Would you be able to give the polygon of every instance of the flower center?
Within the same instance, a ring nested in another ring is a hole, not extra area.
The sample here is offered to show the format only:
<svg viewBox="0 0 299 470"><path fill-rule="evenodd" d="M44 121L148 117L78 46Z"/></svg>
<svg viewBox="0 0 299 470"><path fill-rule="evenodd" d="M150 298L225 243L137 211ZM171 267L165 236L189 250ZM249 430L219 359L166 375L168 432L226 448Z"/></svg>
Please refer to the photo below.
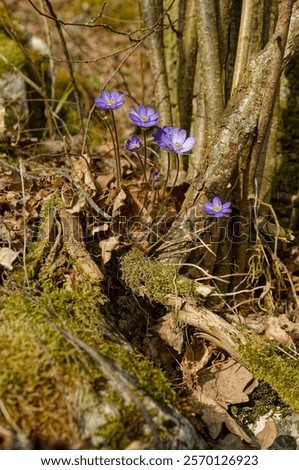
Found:
<svg viewBox="0 0 299 470"><path fill-rule="evenodd" d="M135 149L136 147L138 150L139 146L139 143L136 142L134 143L135 142L131 143L131 148Z"/></svg>
<svg viewBox="0 0 299 470"><path fill-rule="evenodd" d="M147 122L149 119L147 115L141 115L141 121L143 122Z"/></svg>
<svg viewBox="0 0 299 470"><path fill-rule="evenodd" d="M174 149L177 151L179 151L181 149L181 145L179 143L175 143L174 145Z"/></svg>
<svg viewBox="0 0 299 470"><path fill-rule="evenodd" d="M111 98L112 99L108 99L107 102L108 105L111 106L115 104L115 100Z"/></svg>
<svg viewBox="0 0 299 470"><path fill-rule="evenodd" d="M222 210L222 206L216 205L215 204L213 208L215 212L220 212Z"/></svg>

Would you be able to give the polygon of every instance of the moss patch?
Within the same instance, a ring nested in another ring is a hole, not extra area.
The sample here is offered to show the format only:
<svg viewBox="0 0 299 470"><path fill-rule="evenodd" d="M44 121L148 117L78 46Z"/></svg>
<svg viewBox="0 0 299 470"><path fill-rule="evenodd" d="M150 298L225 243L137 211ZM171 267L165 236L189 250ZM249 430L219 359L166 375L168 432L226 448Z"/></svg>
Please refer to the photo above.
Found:
<svg viewBox="0 0 299 470"><path fill-rule="evenodd" d="M9 64L11 64L20 69L24 67L26 60L26 58L21 49L15 41L7 36L6 32L0 28L0 54L5 57L9 61L7 63L0 58L0 76L6 72L14 72L13 68ZM2 22L2 15L0 10L0 19Z"/></svg>
<svg viewBox="0 0 299 470"><path fill-rule="evenodd" d="M10 295L0 294L0 360L3 366L0 371L0 395L10 419L28 436L38 435L45 439L64 439L70 442L81 440L82 422L90 406L95 410L92 414L101 413L101 409L108 410L108 415L103 417L105 424L99 423L92 432L95 439L113 448L125 448L132 439L142 439L144 435L144 417L134 402L126 404L118 388L114 390L110 380L93 357L71 340L72 336L83 342L111 363L122 368L128 375L140 397L148 395L161 404L175 404L176 396L163 373L140 355L132 353L121 344L117 344L106 320L101 313L101 307L107 301L101 281L92 280L81 272L78 263L69 259L62 249L58 255L60 261L54 270L51 258L48 225L55 207L59 207L61 201L53 199L45 202L42 210L39 237L43 233L45 237L32 245L27 258L27 270L29 278L29 287L24 288L24 274L22 269L13 273L5 285L5 290L10 291ZM0 424L7 426L6 418L0 414Z"/></svg>
<svg viewBox="0 0 299 470"><path fill-rule="evenodd" d="M165 265L160 262L151 260L138 250L134 249L124 255L121 262L122 277L124 281L132 290L138 294L144 293L151 301L165 303L165 296L169 294L182 296L183 297L192 295L195 290L195 282L177 273L177 270L173 267Z"/></svg>
<svg viewBox="0 0 299 470"><path fill-rule="evenodd" d="M250 402L240 405L234 405L230 407L231 413L241 422L245 425L253 424L262 416L269 413L274 414L278 413L282 416L286 416L290 414L291 410L280 398L276 391L272 389L268 383L260 381L258 386L250 395Z"/></svg>
<svg viewBox="0 0 299 470"><path fill-rule="evenodd" d="M256 335L251 337L250 341L247 341L246 345L242 345L239 350L242 359L251 372L258 378L269 384L278 394L281 400L292 408L295 412L299 412L299 365L298 361L282 354L277 348L277 342L268 340L264 338Z"/></svg>

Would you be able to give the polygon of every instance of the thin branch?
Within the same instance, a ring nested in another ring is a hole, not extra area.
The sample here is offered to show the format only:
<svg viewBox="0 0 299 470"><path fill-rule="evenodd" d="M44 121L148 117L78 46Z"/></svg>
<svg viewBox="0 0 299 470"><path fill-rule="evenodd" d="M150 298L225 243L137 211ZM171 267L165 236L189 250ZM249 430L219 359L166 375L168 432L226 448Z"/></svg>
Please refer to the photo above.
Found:
<svg viewBox="0 0 299 470"><path fill-rule="evenodd" d="M294 0L285 0L281 5L279 16L275 30L274 39L273 38L274 43L273 58L271 66L271 71L266 81L264 91L257 128L257 135L252 150L249 162L248 175L248 192L244 191L245 197L253 195L255 186L254 182L260 154L267 133L273 107L283 67L283 60L291 17Z"/></svg>
<svg viewBox="0 0 299 470"><path fill-rule="evenodd" d="M81 132L84 133L84 126L83 115L81 106L81 102L80 93L78 89L74 74L71 57L70 57L68 49L63 33L60 22L53 8L52 4L50 0L45 0L47 6L52 16L52 19L54 19L57 31L60 38L61 43L64 54L66 58L66 61L70 76L70 79L73 86L75 98L77 106L77 111L81 128ZM32 4L31 0L28 1Z"/></svg>
<svg viewBox="0 0 299 470"><path fill-rule="evenodd" d="M232 95L239 82L246 68L249 56L250 41L252 24L254 9L254 0L244 0L242 4L242 9L240 25L236 58L232 85L231 93Z"/></svg>

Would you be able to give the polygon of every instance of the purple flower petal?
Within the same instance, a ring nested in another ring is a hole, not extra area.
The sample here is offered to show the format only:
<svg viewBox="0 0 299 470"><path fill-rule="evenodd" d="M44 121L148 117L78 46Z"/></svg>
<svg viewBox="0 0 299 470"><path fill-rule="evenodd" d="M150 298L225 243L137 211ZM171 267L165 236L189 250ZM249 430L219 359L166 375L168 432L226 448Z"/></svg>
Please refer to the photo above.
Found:
<svg viewBox="0 0 299 470"><path fill-rule="evenodd" d="M137 136L133 135L131 138L126 141L125 145L127 149L133 152L137 152L142 146L142 142L140 140Z"/></svg>
<svg viewBox="0 0 299 470"><path fill-rule="evenodd" d="M213 212L214 212L214 206L213 204L209 202L205 202L203 205L205 210L209 210Z"/></svg>
<svg viewBox="0 0 299 470"><path fill-rule="evenodd" d="M173 127L164 126L154 137L155 141L162 147L166 147L170 151L177 154L181 154L186 153L190 151L194 145L195 139L192 137L187 138L187 134L185 130Z"/></svg>
<svg viewBox="0 0 299 470"><path fill-rule="evenodd" d="M179 130L176 135L175 139L177 143L182 145L186 141L187 135L186 131L182 129L183 130Z"/></svg>
<svg viewBox="0 0 299 470"><path fill-rule="evenodd" d="M140 105L138 109L131 109L130 114L129 112L129 117L133 122L136 126L144 128L149 128L154 126L157 125L158 120L160 116L158 112L157 114L153 108L147 108L143 105Z"/></svg>
<svg viewBox="0 0 299 470"><path fill-rule="evenodd" d="M218 196L217 196L213 198L212 202L206 202L203 204L203 208L206 213L217 218L222 217L232 212L232 209L230 208L231 204L229 201L223 204Z"/></svg>
<svg viewBox="0 0 299 470"><path fill-rule="evenodd" d="M195 143L195 139L193 137L189 137L182 146L183 152L183 153L188 152L192 149Z"/></svg>
<svg viewBox="0 0 299 470"><path fill-rule="evenodd" d="M217 206L218 206L222 207L222 203L219 197L217 196L213 198L212 203L214 207Z"/></svg>
<svg viewBox="0 0 299 470"><path fill-rule="evenodd" d="M120 93L117 91L113 91L110 93L105 90L104 90L98 98L97 96L94 100L94 104L101 109L110 109L114 110L117 109L122 106L125 95Z"/></svg>
<svg viewBox="0 0 299 470"><path fill-rule="evenodd" d="M222 208L221 212L224 214L231 213L232 211L232 209L228 208Z"/></svg>

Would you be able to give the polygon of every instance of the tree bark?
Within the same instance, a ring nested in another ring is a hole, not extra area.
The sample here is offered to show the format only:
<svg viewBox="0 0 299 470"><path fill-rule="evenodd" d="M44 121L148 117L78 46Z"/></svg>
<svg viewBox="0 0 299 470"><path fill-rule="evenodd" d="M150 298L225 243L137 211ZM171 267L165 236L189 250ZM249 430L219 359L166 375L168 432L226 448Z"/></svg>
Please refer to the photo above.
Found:
<svg viewBox="0 0 299 470"><path fill-rule="evenodd" d="M193 236L189 228L192 220L205 216L202 204L216 195L226 200L232 176L241 157L247 159L246 153L254 141L261 119L260 113L271 100L265 101L264 96L266 87L272 87L270 79L275 78L275 87L282 70L281 57L281 48L284 44L287 27L287 19L285 15L290 16L291 7L294 2L290 0L282 4L281 19L277 24L275 32L265 49L255 58L251 60L241 81L235 91L224 112L213 140L207 151L206 170L203 175L199 175L192 183L187 193L181 210L177 220L173 225L160 249L160 258L164 262L179 264L185 261L188 256L188 247L192 242ZM288 63L299 48L299 35L296 27L299 21L299 2L297 1L294 8L283 65L284 66ZM172 239L171 250L169 243ZM267 93L272 93L268 88ZM275 73L273 68L276 64Z"/></svg>
<svg viewBox="0 0 299 470"><path fill-rule="evenodd" d="M152 33L148 39L150 52L149 58L154 80L154 94L156 101L156 105L161 117L161 121L162 125L171 125L172 121L171 106L168 80L165 59L163 37L163 16L160 15L161 9L161 0L143 0L141 3L141 9L144 26Z"/></svg>

